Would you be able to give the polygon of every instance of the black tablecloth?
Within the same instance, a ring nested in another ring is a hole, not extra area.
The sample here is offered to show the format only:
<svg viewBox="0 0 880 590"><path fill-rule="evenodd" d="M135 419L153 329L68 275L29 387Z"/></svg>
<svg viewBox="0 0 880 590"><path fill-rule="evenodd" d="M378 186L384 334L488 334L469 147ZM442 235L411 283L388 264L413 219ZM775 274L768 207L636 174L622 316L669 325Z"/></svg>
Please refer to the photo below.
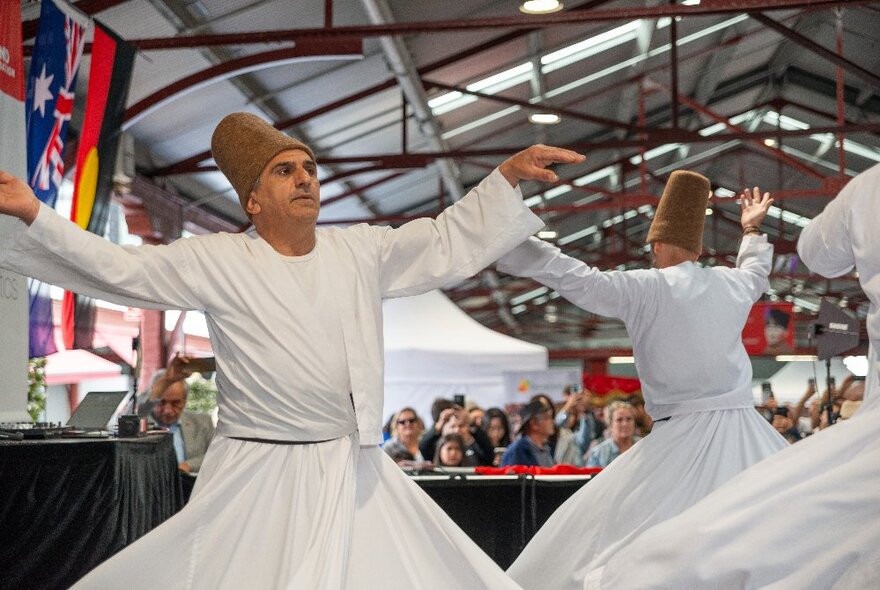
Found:
<svg viewBox="0 0 880 590"><path fill-rule="evenodd" d="M29 589L67 588L93 568L177 512L183 503L171 435L161 434L135 439L59 439L0 443L0 579L4 588ZM131 575L149 575L146 570Z"/></svg>
<svg viewBox="0 0 880 590"><path fill-rule="evenodd" d="M487 476L447 477L426 476L414 476L415 480L462 529L473 540L502 568L507 569L539 528L559 506L589 480L590 476L575 478L560 477L504 476L497 477Z"/></svg>

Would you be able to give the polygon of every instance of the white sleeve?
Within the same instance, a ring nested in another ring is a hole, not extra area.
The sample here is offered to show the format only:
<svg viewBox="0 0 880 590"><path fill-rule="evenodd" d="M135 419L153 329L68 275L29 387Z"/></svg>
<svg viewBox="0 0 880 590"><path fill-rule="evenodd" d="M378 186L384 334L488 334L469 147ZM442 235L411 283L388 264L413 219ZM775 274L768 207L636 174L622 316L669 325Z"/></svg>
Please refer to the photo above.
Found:
<svg viewBox="0 0 880 590"><path fill-rule="evenodd" d="M840 193L803 230L798 240L797 249L801 259L811 271L829 278L838 277L852 270L856 264L851 240L850 221L853 201L862 178L857 178L848 183Z"/></svg>
<svg viewBox="0 0 880 590"><path fill-rule="evenodd" d="M510 185L497 169L457 203L449 207L435 219L425 218L412 221L396 229L380 228L379 262L381 293L383 298L413 295L452 285L478 272L543 226L543 222L523 203L521 192Z"/></svg>
<svg viewBox="0 0 880 590"><path fill-rule="evenodd" d="M531 238L497 261L497 269L512 275L531 278L556 291L570 302L587 311L605 316L621 318L626 321L639 311L640 293L644 291L645 281L650 279L650 273L642 271L601 271L562 253L559 248L536 238Z"/></svg>
<svg viewBox="0 0 880 590"><path fill-rule="evenodd" d="M152 309L203 309L194 287L201 282L192 250L183 239L166 246L123 247L83 230L71 222L62 218L46 205L41 205L38 216L29 228L19 221L8 234L0 237L0 267L82 294L119 304Z"/></svg>
<svg viewBox="0 0 880 590"><path fill-rule="evenodd" d="M743 237L737 259L737 269L741 272L737 275L745 280L746 284L753 301L757 301L770 287L769 278L772 267L773 245L768 242L766 235L747 235Z"/></svg>

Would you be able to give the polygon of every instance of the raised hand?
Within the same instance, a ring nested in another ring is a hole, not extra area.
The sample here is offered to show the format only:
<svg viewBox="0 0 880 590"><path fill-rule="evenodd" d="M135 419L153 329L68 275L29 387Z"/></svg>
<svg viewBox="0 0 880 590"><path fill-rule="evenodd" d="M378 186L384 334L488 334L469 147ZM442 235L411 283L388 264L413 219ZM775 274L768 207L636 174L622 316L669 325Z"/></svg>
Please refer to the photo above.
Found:
<svg viewBox="0 0 880 590"><path fill-rule="evenodd" d="M768 192L765 192L762 197L758 187L754 187L750 193L749 189L745 189L740 195L741 215L741 224L744 230L751 227L757 230L763 221L773 201Z"/></svg>
<svg viewBox="0 0 880 590"><path fill-rule="evenodd" d="M29 225L35 220L39 211L40 203L29 186L17 177L0 170L0 214L6 214L20 219Z"/></svg>
<svg viewBox="0 0 880 590"><path fill-rule="evenodd" d="M582 155L570 150L539 144L530 147L512 156L499 165L499 170L514 188L520 180L534 180L548 182L554 182L558 180L558 176L551 170L546 169L549 165L559 163L573 164L583 162L586 158Z"/></svg>

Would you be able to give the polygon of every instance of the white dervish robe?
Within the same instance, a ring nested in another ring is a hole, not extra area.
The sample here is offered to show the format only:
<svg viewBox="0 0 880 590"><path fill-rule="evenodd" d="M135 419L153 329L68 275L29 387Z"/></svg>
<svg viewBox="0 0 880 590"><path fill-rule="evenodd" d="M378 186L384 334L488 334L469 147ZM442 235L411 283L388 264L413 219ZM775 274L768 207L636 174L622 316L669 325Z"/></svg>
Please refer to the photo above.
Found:
<svg viewBox="0 0 880 590"><path fill-rule="evenodd" d="M521 194L497 171L436 219L418 219L397 229L368 225L318 229L316 246L307 256L283 257L254 231L241 234L215 234L179 240L167 246L120 247L80 230L44 206L30 228L19 222L11 233L0 237L0 266L91 296L138 307L204 310L217 363L219 422L191 500L180 513L91 572L77 584L77 588L350 588L516 588L515 584L380 450L383 392L382 299L419 294L470 277L544 225L522 202ZM230 437L326 442L296 446L242 441Z"/></svg>
<svg viewBox="0 0 880 590"><path fill-rule="evenodd" d="M585 587L613 590L658 589L686 589L862 590L880 587L880 354L880 231L880 164L854 178L802 232L797 251L810 270L834 278L857 268L861 285L870 301L867 322L870 346L864 403L852 418L824 430L750 468L681 515L649 530L613 557L602 570L594 572Z"/></svg>
<svg viewBox="0 0 880 590"><path fill-rule="evenodd" d="M735 268L717 267L703 268L689 261L670 268L602 272L561 253L559 249L533 237L499 261L498 270L535 279L585 310L622 319L633 341L634 356L648 413L655 419L672 418L655 424L651 434L635 444L568 500L547 521L507 572L527 590L580 589L586 574L644 530L681 512L742 470L788 445L782 437L753 409L751 365L740 336L751 307L767 288L773 249L764 236L744 237Z"/></svg>

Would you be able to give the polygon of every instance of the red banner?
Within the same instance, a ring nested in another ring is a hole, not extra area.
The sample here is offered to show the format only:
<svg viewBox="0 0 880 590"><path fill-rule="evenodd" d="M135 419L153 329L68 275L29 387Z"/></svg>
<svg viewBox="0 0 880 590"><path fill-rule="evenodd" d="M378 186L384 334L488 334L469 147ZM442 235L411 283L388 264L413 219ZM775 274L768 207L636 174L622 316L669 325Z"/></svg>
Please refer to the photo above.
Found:
<svg viewBox="0 0 880 590"><path fill-rule="evenodd" d="M0 92L20 101L24 101L24 81L21 33L20 7L18 3L10 2L4 2L0 8Z"/></svg>
<svg viewBox="0 0 880 590"><path fill-rule="evenodd" d="M584 388L596 395L603 396L608 394L627 395L641 391L640 381L636 378L596 374L585 374L583 384Z"/></svg>
<svg viewBox="0 0 880 590"><path fill-rule="evenodd" d="M743 342L748 354L753 355L771 355L790 354L794 352L794 337L795 327L793 307L793 303L761 303L754 304L742 333Z"/></svg>

